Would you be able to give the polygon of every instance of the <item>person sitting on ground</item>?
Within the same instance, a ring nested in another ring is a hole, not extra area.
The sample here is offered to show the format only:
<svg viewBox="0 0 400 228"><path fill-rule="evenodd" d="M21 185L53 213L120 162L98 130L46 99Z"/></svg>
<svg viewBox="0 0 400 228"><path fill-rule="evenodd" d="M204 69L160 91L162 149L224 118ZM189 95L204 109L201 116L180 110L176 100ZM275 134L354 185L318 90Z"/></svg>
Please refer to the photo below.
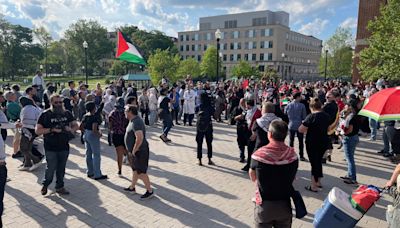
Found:
<svg viewBox="0 0 400 228"><path fill-rule="evenodd" d="M288 132L288 126L283 120L275 120L270 123L268 133L269 144L260 148L254 152L251 158L251 168L249 172L250 179L255 183L257 187L255 201L255 212L254 216L255 222L255 227L291 227L292 221L292 211L290 198L294 189L292 185L297 172L299 161L293 147L289 147L284 143Z"/></svg>

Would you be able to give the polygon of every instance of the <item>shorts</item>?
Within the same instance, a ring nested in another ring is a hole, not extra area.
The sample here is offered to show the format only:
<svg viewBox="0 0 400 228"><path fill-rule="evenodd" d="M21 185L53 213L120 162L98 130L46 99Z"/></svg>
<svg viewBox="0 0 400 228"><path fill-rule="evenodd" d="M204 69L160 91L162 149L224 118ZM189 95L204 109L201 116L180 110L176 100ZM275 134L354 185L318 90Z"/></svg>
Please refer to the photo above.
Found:
<svg viewBox="0 0 400 228"><path fill-rule="evenodd" d="M112 134L112 142L115 147L119 147L121 146L125 147L124 136L123 134Z"/></svg>
<svg viewBox="0 0 400 228"><path fill-rule="evenodd" d="M136 152L135 157L134 155L132 159L130 162L132 170L137 172L139 174L145 174L147 173L149 157L149 150L148 148L145 150L143 150Z"/></svg>

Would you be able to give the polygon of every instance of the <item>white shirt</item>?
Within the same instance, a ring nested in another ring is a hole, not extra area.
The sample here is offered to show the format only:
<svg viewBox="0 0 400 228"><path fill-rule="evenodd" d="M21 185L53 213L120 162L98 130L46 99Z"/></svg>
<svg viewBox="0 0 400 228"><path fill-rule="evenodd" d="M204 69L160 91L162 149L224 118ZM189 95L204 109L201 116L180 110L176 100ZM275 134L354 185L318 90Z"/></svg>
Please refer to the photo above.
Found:
<svg viewBox="0 0 400 228"><path fill-rule="evenodd" d="M43 77L38 75L36 75L33 77L32 84L33 85L38 85L39 87L41 86L42 88L40 89L44 89L45 87L45 83Z"/></svg>

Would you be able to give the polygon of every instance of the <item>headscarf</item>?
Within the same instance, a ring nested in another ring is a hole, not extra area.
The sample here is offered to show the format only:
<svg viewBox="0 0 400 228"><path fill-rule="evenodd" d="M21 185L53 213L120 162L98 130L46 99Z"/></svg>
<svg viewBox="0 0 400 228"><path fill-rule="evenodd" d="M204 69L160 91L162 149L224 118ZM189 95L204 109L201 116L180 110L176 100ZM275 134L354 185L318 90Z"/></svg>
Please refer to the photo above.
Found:
<svg viewBox="0 0 400 228"><path fill-rule="evenodd" d="M268 132L269 126L272 121L276 120L280 120L282 119L278 117L273 113L266 113L256 120L256 121L259 127L263 129L266 132Z"/></svg>

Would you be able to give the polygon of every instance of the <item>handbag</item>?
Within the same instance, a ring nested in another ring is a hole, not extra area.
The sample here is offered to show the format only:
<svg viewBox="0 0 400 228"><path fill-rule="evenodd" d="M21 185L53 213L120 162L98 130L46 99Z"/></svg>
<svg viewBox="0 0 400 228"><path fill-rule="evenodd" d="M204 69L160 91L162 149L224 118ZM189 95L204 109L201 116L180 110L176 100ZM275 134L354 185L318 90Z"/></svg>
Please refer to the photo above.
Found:
<svg viewBox="0 0 400 228"><path fill-rule="evenodd" d="M294 187L291 196L293 203L295 207L295 217L299 219L300 219L306 216L308 213L303 199L302 196L299 191L294 190Z"/></svg>

